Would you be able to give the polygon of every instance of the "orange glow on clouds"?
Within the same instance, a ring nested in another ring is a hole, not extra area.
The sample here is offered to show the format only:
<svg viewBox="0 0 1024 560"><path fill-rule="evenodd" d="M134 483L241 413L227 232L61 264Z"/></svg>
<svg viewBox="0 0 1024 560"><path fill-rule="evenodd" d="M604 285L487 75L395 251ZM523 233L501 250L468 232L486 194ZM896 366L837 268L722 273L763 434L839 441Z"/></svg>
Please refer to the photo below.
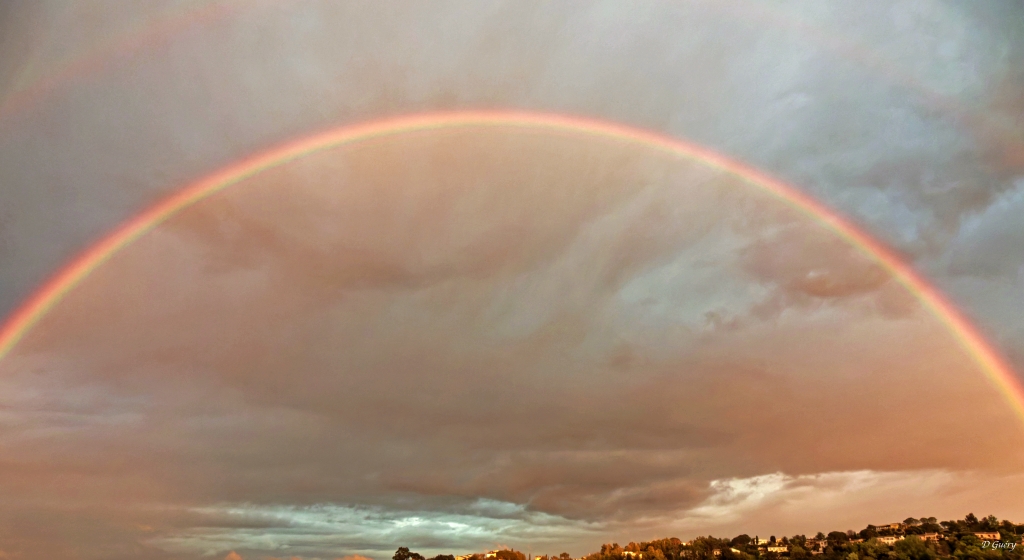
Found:
<svg viewBox="0 0 1024 560"><path fill-rule="evenodd" d="M415 131L473 127L505 127L581 133L638 144L682 158L692 159L740 178L747 183L770 193L824 225L881 265L942 322L982 369L993 384L1005 397L1024 427L1024 389L1009 365L960 311L898 255L848 220L804 193L749 166L697 145L653 132L582 117L513 111L460 111L421 114L391 118L337 128L302 138L243 159L184 188L133 218L76 258L47 282L14 313L0 331L0 361L6 356L29 330L71 290L112 256L178 212L218 192L264 171L317 152L347 144Z"/></svg>

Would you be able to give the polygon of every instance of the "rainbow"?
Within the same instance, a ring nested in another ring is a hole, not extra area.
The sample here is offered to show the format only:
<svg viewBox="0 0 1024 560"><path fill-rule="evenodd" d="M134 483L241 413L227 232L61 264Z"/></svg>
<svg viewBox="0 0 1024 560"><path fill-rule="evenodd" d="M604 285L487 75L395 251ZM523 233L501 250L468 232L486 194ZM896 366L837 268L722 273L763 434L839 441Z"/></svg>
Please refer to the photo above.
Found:
<svg viewBox="0 0 1024 560"><path fill-rule="evenodd" d="M0 330L0 361L5 358L30 329L86 277L115 254L178 212L218 192L266 170L323 150L361 141L415 131L487 126L575 132L637 144L681 157L690 158L739 178L770 193L824 225L883 267L947 327L961 346L975 361L1000 393L1004 395L1024 427L1024 386L1009 365L962 313L897 254L838 214L804 193L749 166L697 145L654 132L588 118L528 112L490 110L428 113L391 118L332 129L296 140L241 160L190 185L154 205L124 224L80 255L52 277L14 313Z"/></svg>
<svg viewBox="0 0 1024 560"><path fill-rule="evenodd" d="M150 48L170 40L178 33L191 26L209 24L237 12L245 4L236 0L217 0L206 5L186 10L176 9L144 25L138 26L123 35L108 38L85 53L57 64L51 72L43 74L30 81L23 77L31 68L27 67L21 71L22 77L15 78L15 86L6 99L0 97L0 121L32 106L70 80L83 77L97 71L113 60L117 54L134 54L145 48Z"/></svg>
<svg viewBox="0 0 1024 560"><path fill-rule="evenodd" d="M795 17L774 5L739 0L729 1L714 0L706 3L706 7L723 11L729 15L762 25L767 23L789 33L796 33L825 50L880 74L892 83L913 93L930 108L946 115L956 124L962 126L981 141L993 136L1004 148L1003 157L1012 161L1024 158L1024 144L1017 139L1014 131L1000 122L913 78L907 70L889 62L884 55L870 45L852 40ZM212 0L207 4L187 10L175 10L143 26L138 27L118 38L104 41L80 56L69 59L50 73L41 75L23 87L17 85L20 79L15 80L16 85L7 99L0 98L0 122L38 102L67 82L97 71L118 54L135 53L173 39L175 34L196 24L206 25L238 13L243 8L250 8L253 3L236 0ZM283 4L286 0L273 0L273 4Z"/></svg>

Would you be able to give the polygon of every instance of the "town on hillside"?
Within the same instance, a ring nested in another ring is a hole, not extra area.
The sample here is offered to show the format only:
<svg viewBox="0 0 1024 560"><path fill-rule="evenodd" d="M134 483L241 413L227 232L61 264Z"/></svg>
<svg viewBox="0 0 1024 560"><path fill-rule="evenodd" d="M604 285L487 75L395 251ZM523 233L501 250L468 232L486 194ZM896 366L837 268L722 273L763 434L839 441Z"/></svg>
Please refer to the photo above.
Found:
<svg viewBox="0 0 1024 560"><path fill-rule="evenodd" d="M799 535L777 537L741 534L730 539L702 536L688 541L672 538L637 543L631 542L624 546L614 543L602 545L600 550L574 559L567 553L527 557L524 553L514 550L501 550L461 555L437 555L431 560L780 560L784 559L845 560L933 560L943 558L955 558L959 560L1024 560L1024 525L990 516L981 518L969 513L964 519L939 522L935 517L908 518L900 522L870 525L859 531L833 531L826 534L819 532L813 536ZM400 547L392 560L429 560L405 547Z"/></svg>

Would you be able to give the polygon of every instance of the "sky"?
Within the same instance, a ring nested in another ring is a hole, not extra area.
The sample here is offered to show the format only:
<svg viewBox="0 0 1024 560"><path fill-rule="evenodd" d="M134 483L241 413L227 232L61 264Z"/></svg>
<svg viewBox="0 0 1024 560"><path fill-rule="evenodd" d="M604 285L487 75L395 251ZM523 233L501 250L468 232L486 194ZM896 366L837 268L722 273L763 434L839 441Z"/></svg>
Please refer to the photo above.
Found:
<svg viewBox="0 0 1024 560"><path fill-rule="evenodd" d="M971 512L1024 521L1024 423L944 323L873 259L820 221L756 185L695 158L578 130L491 124L393 133L324 150L269 168L175 214L106 260L54 305L0 363L0 558L162 559L389 558L399 545L431 555L510 547L539 554L592 552L605 543L668 537L807 534L925 516L957 518ZM776 177L846 218L899 254L961 309L1018 373L1024 363L1024 16L1018 3L874 2L444 2L416 4L279 0L266 2L8 3L0 7L0 314L8 317L62 266L147 207L210 174L258 153L325 130L420 112L495 109L584 116L682 139Z"/></svg>

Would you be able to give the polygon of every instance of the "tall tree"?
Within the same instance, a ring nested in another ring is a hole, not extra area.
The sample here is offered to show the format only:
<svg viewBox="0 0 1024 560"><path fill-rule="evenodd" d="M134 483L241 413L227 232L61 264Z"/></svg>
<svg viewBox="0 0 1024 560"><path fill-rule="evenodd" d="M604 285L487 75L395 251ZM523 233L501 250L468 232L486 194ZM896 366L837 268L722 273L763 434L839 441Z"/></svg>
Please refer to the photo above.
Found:
<svg viewBox="0 0 1024 560"><path fill-rule="evenodd" d="M412 552L406 547L399 547L396 552L393 556L393 560L425 560L423 556L416 552Z"/></svg>

